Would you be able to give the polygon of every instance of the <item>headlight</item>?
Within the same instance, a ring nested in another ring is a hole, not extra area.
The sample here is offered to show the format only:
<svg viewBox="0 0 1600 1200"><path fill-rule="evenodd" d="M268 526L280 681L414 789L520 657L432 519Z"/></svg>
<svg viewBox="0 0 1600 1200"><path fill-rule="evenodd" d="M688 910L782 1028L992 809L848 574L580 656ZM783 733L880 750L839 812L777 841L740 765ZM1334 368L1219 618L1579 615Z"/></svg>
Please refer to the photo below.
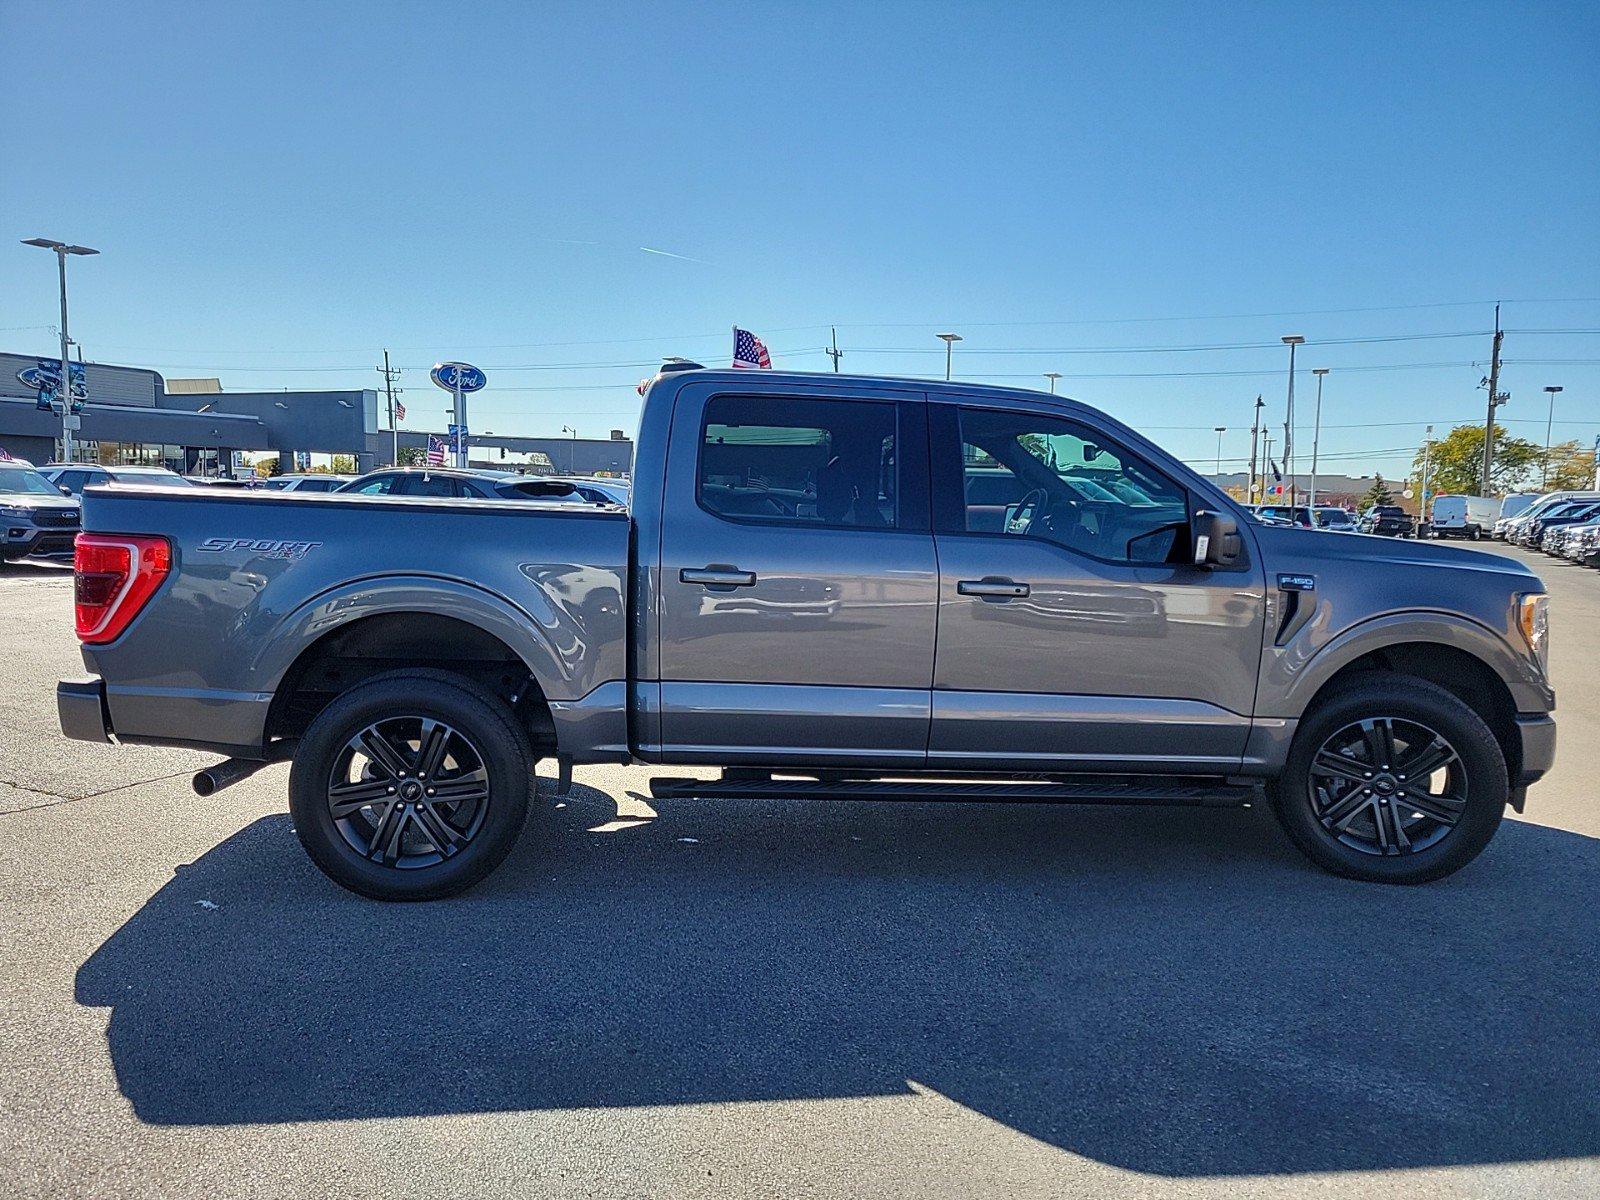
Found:
<svg viewBox="0 0 1600 1200"><path fill-rule="evenodd" d="M1544 593L1519 595L1517 603L1517 620L1525 640L1544 671L1548 670L1548 596Z"/></svg>
<svg viewBox="0 0 1600 1200"><path fill-rule="evenodd" d="M33 509L25 507L0 505L0 519L27 521L31 523L33 515Z"/></svg>

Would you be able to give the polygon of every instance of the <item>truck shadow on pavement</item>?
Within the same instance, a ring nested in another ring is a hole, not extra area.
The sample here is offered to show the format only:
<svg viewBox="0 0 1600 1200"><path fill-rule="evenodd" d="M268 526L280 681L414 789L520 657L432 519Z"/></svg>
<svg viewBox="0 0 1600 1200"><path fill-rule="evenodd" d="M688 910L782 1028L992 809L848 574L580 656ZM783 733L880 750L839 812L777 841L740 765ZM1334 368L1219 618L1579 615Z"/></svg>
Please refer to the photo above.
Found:
<svg viewBox="0 0 1600 1200"><path fill-rule="evenodd" d="M143 1121L186 1126L583 1107L912 1095L914 1083L1033 1137L1111 1165L1170 1176L1372 1169L1547 1159L1600 1154L1596 909L1600 909L1600 842L1510 819L1480 861L1443 883L1405 890L1338 881L1302 863L1261 811L668 803L657 818L623 828L611 797L579 786L564 807L536 814L509 863L471 894L431 905L381 905L341 892L309 867L284 816L261 818L178 873L78 970L77 1002L111 1008L108 1042L119 1084Z"/></svg>

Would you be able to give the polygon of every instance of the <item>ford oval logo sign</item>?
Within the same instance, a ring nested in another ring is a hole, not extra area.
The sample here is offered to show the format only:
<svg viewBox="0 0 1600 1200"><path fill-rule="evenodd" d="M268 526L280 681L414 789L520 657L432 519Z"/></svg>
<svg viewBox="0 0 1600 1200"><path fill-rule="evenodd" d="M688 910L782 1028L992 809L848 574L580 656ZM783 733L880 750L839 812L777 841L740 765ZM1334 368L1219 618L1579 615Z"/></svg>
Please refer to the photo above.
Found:
<svg viewBox="0 0 1600 1200"><path fill-rule="evenodd" d="M483 388L486 384L486 375L482 370L469 364L458 362L442 362L435 365L430 372L430 377L437 386L448 391L474 392Z"/></svg>

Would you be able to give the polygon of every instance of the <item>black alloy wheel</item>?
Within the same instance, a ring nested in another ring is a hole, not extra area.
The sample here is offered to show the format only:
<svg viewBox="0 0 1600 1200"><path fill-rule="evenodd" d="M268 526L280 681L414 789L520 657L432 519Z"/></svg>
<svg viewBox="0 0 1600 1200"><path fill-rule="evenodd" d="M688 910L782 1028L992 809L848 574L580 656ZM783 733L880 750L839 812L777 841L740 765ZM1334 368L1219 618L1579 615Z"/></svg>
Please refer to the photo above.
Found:
<svg viewBox="0 0 1600 1200"><path fill-rule="evenodd" d="M1308 783L1310 803L1320 825L1339 842L1362 853L1381 856L1414 854L1437 844L1457 826L1467 805L1468 776L1459 754L1443 735L1417 721L1381 716L1353 722L1328 737L1312 757Z"/></svg>

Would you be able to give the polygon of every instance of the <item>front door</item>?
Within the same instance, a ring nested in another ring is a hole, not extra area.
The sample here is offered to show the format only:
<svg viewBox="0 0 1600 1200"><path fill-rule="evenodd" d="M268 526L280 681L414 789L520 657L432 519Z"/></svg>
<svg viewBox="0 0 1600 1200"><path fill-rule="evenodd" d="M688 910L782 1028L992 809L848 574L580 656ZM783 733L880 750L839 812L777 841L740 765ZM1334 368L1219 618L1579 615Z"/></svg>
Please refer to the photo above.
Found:
<svg viewBox="0 0 1600 1200"><path fill-rule="evenodd" d="M942 577L929 764L993 769L1230 770L1245 752L1262 643L1264 588L1260 567L1213 571L1193 566L1188 527L1193 502L1185 486L1089 422L1048 412L930 403L936 543Z"/></svg>
<svg viewBox="0 0 1600 1200"><path fill-rule="evenodd" d="M924 401L720 394L690 388L680 395L674 417L664 495L682 498L662 523L659 660L662 749L666 757L687 761L876 766L922 765L928 734L938 577L928 520L925 453L902 453L902 447L926 447Z"/></svg>

